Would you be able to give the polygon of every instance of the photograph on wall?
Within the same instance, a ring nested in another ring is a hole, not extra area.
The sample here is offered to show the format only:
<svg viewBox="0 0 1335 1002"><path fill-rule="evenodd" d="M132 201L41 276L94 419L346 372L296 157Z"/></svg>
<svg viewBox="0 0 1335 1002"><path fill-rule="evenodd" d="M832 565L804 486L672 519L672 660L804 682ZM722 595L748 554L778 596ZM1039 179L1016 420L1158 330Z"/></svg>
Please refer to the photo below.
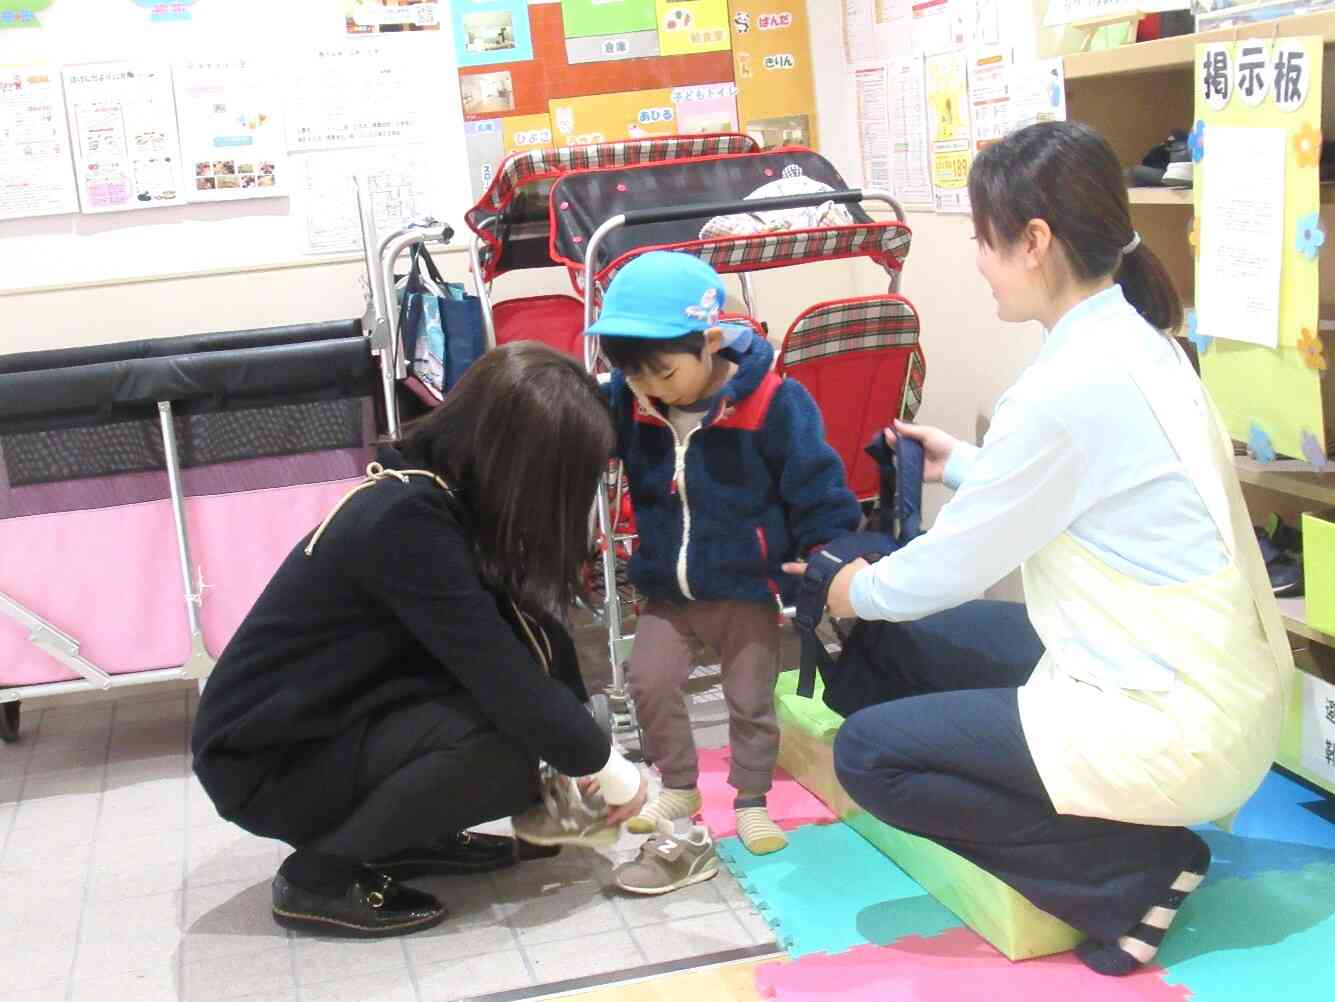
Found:
<svg viewBox="0 0 1335 1002"><path fill-rule="evenodd" d="M345 0L345 22L347 35L360 35L400 32L439 31L441 22L443 3L439 0Z"/></svg>
<svg viewBox="0 0 1335 1002"><path fill-rule="evenodd" d="M535 56L530 27L530 9L526 0L470 0L451 5L457 66L461 68L487 66L532 60Z"/></svg>

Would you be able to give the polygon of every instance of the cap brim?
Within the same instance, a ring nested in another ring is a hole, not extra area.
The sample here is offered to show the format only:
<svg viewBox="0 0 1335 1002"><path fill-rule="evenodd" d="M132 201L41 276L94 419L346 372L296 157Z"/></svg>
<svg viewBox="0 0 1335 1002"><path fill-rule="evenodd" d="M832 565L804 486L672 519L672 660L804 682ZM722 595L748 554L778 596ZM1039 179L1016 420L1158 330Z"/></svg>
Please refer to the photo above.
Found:
<svg viewBox="0 0 1335 1002"><path fill-rule="evenodd" d="M655 340L670 340L717 327L726 334L741 335L755 332L751 325L723 322L718 322L703 328L695 327L665 332L663 325L629 319L620 319L613 317L601 318L584 331L586 336L639 338Z"/></svg>

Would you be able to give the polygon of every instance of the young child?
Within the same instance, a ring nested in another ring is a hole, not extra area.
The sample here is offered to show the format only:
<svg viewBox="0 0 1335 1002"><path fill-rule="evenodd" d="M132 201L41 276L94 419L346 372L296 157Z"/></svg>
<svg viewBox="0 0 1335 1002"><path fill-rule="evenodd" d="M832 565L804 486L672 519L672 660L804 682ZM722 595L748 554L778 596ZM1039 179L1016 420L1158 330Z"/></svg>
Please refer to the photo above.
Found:
<svg viewBox="0 0 1335 1002"><path fill-rule="evenodd" d="M615 368L609 390L617 434L617 456L625 462L640 540L630 564L630 580L649 599L639 616L628 678L647 750L662 775L664 791L627 824L632 832L652 832L662 822L691 817L701 809L697 759L683 689L693 667L697 641L719 653L730 721L731 783L736 789L737 834L753 854L777 852L787 841L766 809L779 742L773 693L778 668L779 624L777 605L784 559L857 529L860 512L837 455L825 441L819 409L801 385L772 373L773 348L749 327L718 322L725 291L717 272L692 255L652 251L625 265L609 286L600 318L586 333L600 338L602 351Z"/></svg>

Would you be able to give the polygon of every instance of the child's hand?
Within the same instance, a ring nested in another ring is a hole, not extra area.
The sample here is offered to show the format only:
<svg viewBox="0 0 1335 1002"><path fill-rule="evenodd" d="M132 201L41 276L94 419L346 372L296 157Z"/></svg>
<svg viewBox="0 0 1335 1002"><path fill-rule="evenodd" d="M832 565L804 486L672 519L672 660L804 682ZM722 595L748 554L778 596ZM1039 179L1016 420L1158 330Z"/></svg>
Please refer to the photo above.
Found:
<svg viewBox="0 0 1335 1002"><path fill-rule="evenodd" d="M939 429L934 427L912 424L896 420L893 428L884 428L884 437L887 444L893 447L899 435L921 442L924 448L924 483L942 482L946 466L959 440Z"/></svg>

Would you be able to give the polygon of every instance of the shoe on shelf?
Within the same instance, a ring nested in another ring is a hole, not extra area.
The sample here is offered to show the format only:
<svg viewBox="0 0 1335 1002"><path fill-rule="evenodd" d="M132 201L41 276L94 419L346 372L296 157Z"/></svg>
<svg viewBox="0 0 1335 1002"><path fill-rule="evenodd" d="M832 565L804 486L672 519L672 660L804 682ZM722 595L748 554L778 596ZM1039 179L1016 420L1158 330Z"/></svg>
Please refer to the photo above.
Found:
<svg viewBox="0 0 1335 1002"><path fill-rule="evenodd" d="M1296 556L1278 546L1262 528L1256 526L1255 530L1258 543L1270 580L1275 597L1296 597L1303 595L1303 575L1301 566Z"/></svg>
<svg viewBox="0 0 1335 1002"><path fill-rule="evenodd" d="M559 852L559 847L537 846L508 837L467 831L463 831L445 837L425 847L408 849L389 857L366 863L369 868L388 874L398 881L426 875L463 875L484 873L509 867L524 860L553 856Z"/></svg>
<svg viewBox="0 0 1335 1002"><path fill-rule="evenodd" d="M511 818L517 839L540 846L564 845L607 846L617 842L619 829L607 826L608 807L600 796L585 797L579 790L575 780L544 764L540 776L541 799L526 811Z"/></svg>
<svg viewBox="0 0 1335 1002"><path fill-rule="evenodd" d="M343 895L337 896L312 892L292 884L281 874L275 876L272 883L272 912L275 922L282 927L324 936L359 938L378 938L403 935L436 926L446 918L448 913L444 905L432 895L402 886L387 874L367 870L364 876L350 885Z"/></svg>
<svg viewBox="0 0 1335 1002"><path fill-rule="evenodd" d="M1265 533L1278 548L1296 557L1302 553L1302 533L1300 527L1288 524L1279 516L1273 513L1268 517L1265 527Z"/></svg>
<svg viewBox="0 0 1335 1002"><path fill-rule="evenodd" d="M616 885L627 892L645 895L659 895L711 879L719 872L717 855L708 828L696 824L683 834L676 833L671 823L665 821L642 846L638 858L617 868L613 874Z"/></svg>
<svg viewBox="0 0 1335 1002"><path fill-rule="evenodd" d="M1176 129L1171 131L1166 140L1150 149L1143 159L1141 164L1127 169L1126 174L1128 187L1191 186L1193 167L1186 130Z"/></svg>

